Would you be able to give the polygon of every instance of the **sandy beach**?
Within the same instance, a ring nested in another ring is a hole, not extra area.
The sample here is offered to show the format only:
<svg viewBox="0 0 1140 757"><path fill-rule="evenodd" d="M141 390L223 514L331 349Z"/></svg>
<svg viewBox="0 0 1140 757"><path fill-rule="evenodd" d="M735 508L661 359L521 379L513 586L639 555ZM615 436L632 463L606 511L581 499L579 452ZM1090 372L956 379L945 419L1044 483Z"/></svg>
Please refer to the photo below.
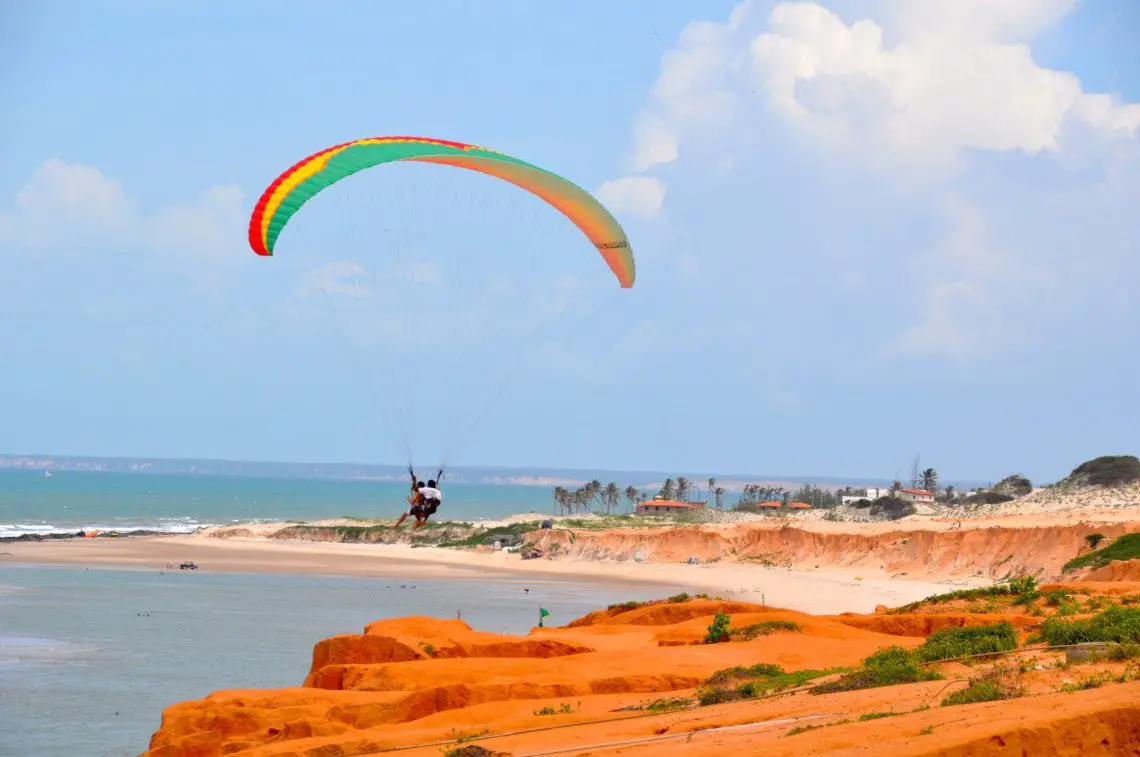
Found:
<svg viewBox="0 0 1140 757"><path fill-rule="evenodd" d="M808 571L729 563L689 565L685 564L551 560L523 560L516 554L369 544L289 541L252 538L213 539L198 535L8 543L2 548L0 559L7 563L63 564L159 571L185 560L197 562L201 570L219 572L280 573L487 581L574 580L610 584L656 584L666 588L773 605L813 613L870 612L878 605L896 606L957 587L987 584L983 579L917 580L862 575L857 572L823 568Z"/></svg>

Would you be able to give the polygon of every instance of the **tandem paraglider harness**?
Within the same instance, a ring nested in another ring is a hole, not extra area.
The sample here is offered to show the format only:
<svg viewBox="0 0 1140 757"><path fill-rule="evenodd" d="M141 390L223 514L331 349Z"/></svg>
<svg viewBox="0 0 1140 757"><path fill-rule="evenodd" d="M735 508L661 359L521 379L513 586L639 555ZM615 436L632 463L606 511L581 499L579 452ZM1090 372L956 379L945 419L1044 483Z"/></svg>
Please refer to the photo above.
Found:
<svg viewBox="0 0 1140 757"><path fill-rule="evenodd" d="M420 502L413 504L411 511L412 515L420 514L426 518L436 513L441 504L441 499L437 497L426 497L420 494ZM413 497L419 493L416 476L410 464L408 470L412 480L413 492ZM442 467L437 473L436 478L428 484L435 484L435 488L441 483L444 475Z"/></svg>

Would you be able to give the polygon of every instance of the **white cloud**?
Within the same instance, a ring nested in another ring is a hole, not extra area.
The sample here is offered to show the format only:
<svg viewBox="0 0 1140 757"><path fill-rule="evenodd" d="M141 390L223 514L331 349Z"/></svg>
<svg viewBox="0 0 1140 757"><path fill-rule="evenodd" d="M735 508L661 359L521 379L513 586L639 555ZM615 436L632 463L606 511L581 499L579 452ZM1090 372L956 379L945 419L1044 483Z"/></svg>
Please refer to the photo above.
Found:
<svg viewBox="0 0 1140 757"><path fill-rule="evenodd" d="M1002 206L1040 209L1050 206L1049 189L1010 179L1015 196L994 197L974 174L980 154L1015 154L1046 160L1058 193L1106 192L1098 176L1137 171L1140 136L1140 104L1123 103L1113 95L1086 92L1078 76L1039 65L1030 46L1036 36L1060 22L1076 5L1076 0L866 0L862 17L843 18L824 2L783 2L762 15L748 2L738 5L726 22L694 21L663 57L659 76L632 128L631 175L607 184L647 179L666 190L659 178L638 175L673 162L672 173L698 168L685 163L687 154L699 154L706 181L718 159L740 162L755 145L754 132L777 126L834 172L881 177L881 191L946 220L943 239L926 250L882 249L867 253L886 267L907 272L892 300L910 302L916 320L901 326L882 354L978 357L1034 326L1031 313L1049 308L1049 293L1077 268L1078 255L1086 266L1107 247L1085 249L1071 232L1051 238L1039 231L1049 220L1002 213ZM1090 211L1082 221L1091 227L1097 223Z"/></svg>
<svg viewBox="0 0 1140 757"><path fill-rule="evenodd" d="M246 214L243 207L244 193L237 186L217 186L209 188L192 201L169 206L150 214L141 213L121 184L92 166L51 158L36 168L28 183L16 194L14 212L0 213L0 246L40 249L51 248L143 248L193 256L238 254L245 241Z"/></svg>
<svg viewBox="0 0 1140 757"><path fill-rule="evenodd" d="M1105 95L1085 94L1076 76L1037 65L1025 41L998 41L1039 29L1073 5L1059 0L1018 0L1003 9L992 2L898 4L901 39L894 47L885 46L883 26L867 18L848 25L836 14L815 3L784 3L773 10L768 28L752 40L750 47L755 76L774 111L808 137L842 143L853 151L871 150L901 161L908 170L917 164L943 168L954 164L964 150L1041 152L1062 150L1066 126L1077 120L1113 135L1131 136L1140 126L1140 105L1124 106Z"/></svg>
<svg viewBox="0 0 1140 757"><path fill-rule="evenodd" d="M629 176L604 182L596 192L600 201L615 213L623 213L642 218L652 218L661 211L665 195L665 184L655 177Z"/></svg>

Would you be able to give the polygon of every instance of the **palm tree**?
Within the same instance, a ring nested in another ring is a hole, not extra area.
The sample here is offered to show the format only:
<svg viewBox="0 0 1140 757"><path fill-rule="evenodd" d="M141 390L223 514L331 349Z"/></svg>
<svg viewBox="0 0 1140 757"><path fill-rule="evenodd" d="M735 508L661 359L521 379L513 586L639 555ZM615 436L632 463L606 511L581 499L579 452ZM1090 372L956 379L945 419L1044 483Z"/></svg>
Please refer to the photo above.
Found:
<svg viewBox="0 0 1140 757"><path fill-rule="evenodd" d="M680 475L677 480L677 501L687 502L691 493L692 482Z"/></svg>
<svg viewBox="0 0 1140 757"><path fill-rule="evenodd" d="M716 507L719 509L723 509L723 498L726 491L723 487L717 487L714 491Z"/></svg>
<svg viewBox="0 0 1140 757"><path fill-rule="evenodd" d="M664 482L658 494L664 499L669 500L675 499L677 494L676 483L672 478L667 478Z"/></svg>
<svg viewBox="0 0 1140 757"><path fill-rule="evenodd" d="M619 499L621 495L621 491L616 483L610 482L604 488L603 493L607 511L612 512L615 510Z"/></svg>
<svg viewBox="0 0 1140 757"><path fill-rule="evenodd" d="M556 486L553 490L553 498L558 505L560 511L567 508L568 504L568 492L563 486Z"/></svg>
<svg viewBox="0 0 1140 757"><path fill-rule="evenodd" d="M712 498L715 494L717 487L717 481L715 477L711 477L707 480L709 497Z"/></svg>
<svg viewBox="0 0 1140 757"><path fill-rule="evenodd" d="M936 494L938 482L938 472L933 468L927 468L920 473L922 489Z"/></svg>
<svg viewBox="0 0 1140 757"><path fill-rule="evenodd" d="M624 495L627 501L627 512L631 509L638 500L640 495L638 489L632 486L628 486L624 491Z"/></svg>
<svg viewBox="0 0 1140 757"><path fill-rule="evenodd" d="M602 485L600 481L595 479L587 483L584 487L583 487L587 497L587 509L598 497L599 499L602 489Z"/></svg>

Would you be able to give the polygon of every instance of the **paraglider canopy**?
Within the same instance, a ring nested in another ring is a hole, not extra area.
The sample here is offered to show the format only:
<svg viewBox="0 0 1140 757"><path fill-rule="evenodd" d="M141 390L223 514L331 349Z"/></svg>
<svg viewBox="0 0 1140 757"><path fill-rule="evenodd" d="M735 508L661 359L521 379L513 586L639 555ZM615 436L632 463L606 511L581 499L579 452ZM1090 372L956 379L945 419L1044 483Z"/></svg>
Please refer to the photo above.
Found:
<svg viewBox="0 0 1140 757"><path fill-rule="evenodd" d="M250 221L249 242L255 253L265 256L272 255L276 240L291 217L312 197L335 182L367 168L398 161L425 162L459 167L497 177L523 188L550 204L573 222L593 243L624 288L632 288L635 277L635 264L627 236L615 219L595 198L573 183L551 172L505 154L463 143L420 137L376 137L357 140L325 149L301 160L279 176L264 192L255 208Z"/></svg>

